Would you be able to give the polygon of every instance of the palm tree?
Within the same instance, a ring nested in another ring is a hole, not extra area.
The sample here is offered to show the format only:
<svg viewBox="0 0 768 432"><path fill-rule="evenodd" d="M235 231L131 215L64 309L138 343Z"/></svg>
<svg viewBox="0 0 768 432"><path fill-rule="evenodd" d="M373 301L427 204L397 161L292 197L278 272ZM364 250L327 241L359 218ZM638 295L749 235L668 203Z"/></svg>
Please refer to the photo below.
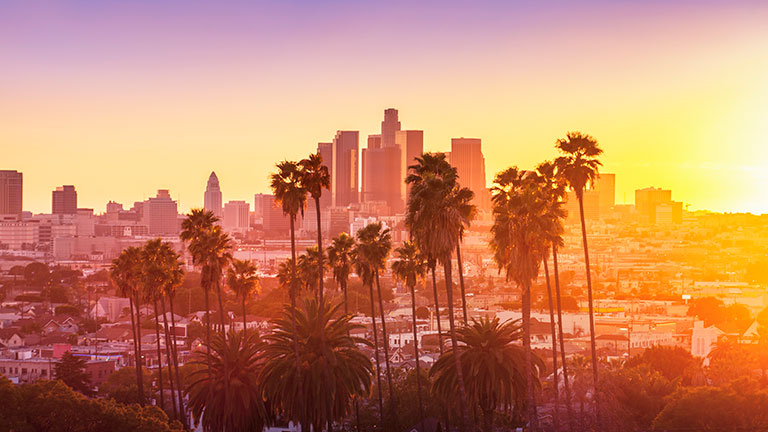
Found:
<svg viewBox="0 0 768 432"><path fill-rule="evenodd" d="M169 333L168 321L165 306L165 302L161 302L166 336L166 350L170 344L171 352L171 363L168 367L173 369L177 385L177 396L180 416L183 425L187 425L186 413L184 405L179 368L179 359L177 345L177 337L174 306L173 300L177 289L183 283L184 277L183 263L178 255L169 243L164 242L162 250L163 259L165 264L166 277L162 287L163 296L168 299L170 310L171 326L172 332Z"/></svg>
<svg viewBox="0 0 768 432"><path fill-rule="evenodd" d="M360 344L370 346L370 342L362 338L349 336L350 331L362 327L350 323L351 316L347 315L334 319L341 305L329 306L327 302L319 303L311 298L305 300L302 308L290 311L288 306L280 317L273 321L274 331L265 337L266 344L263 349L264 366L260 374L260 380L264 388L263 394L277 412L290 419L307 418L315 431L320 431L324 425L343 419L350 413L350 402L354 396L365 396L370 392L372 369L370 359L356 346ZM300 372L294 369L297 360L295 348L298 344L302 367ZM323 343L326 353L329 361L324 360ZM331 410L326 409L330 401Z"/></svg>
<svg viewBox="0 0 768 432"><path fill-rule="evenodd" d="M409 168L411 172L405 182L411 185L406 222L419 249L442 264L445 278L452 349L455 353L458 349L453 299L452 266L452 252L456 249L464 222L465 213L457 206L460 202L456 193L457 179L456 169L447 162L443 153L426 153L417 159L417 163ZM458 387L462 424L463 428L471 427L467 410L465 385L463 379L459 379ZM460 356L453 356L459 378L463 373Z"/></svg>
<svg viewBox="0 0 768 432"><path fill-rule="evenodd" d="M461 242L463 239L465 227L468 227L471 221L475 217L477 209L471 202L474 196L474 192L468 188L462 188L457 185L453 192L453 204L459 212L462 222L460 226L459 237L456 248L457 262L460 284L462 301L463 319L464 325L468 325L468 318L463 269L461 251Z"/></svg>
<svg viewBox="0 0 768 432"><path fill-rule="evenodd" d="M276 164L277 172L270 174L270 186L274 194L276 204L281 206L284 214L289 216L290 225L291 251L290 284L289 296L291 304L291 322L293 329L294 355L297 377L294 383L298 386L302 386L301 371L301 363L296 326L295 314L296 308L296 263L295 220L300 211L303 216L307 195L302 183L302 175L299 165L293 161L284 161ZM305 422L304 409L300 409L299 413L302 426ZM297 387L296 392L302 392L303 388Z"/></svg>
<svg viewBox="0 0 768 432"><path fill-rule="evenodd" d="M240 298L242 303L243 323L243 332L246 332L246 302L248 297L256 290L257 294L260 290L259 279L256 266L249 261L241 260L234 260L229 268L227 272L227 283L230 289Z"/></svg>
<svg viewBox="0 0 768 432"><path fill-rule="evenodd" d="M546 257L553 234L552 220L547 213L549 209L548 192L541 187L541 180L536 173L529 171L522 171L513 166L495 175L492 193L494 223L491 229L492 237L490 244L498 268L505 271L507 280L513 280L522 290L522 310L523 344L527 361L525 365L530 370L532 357L530 341L530 320L531 298L530 290L533 281L538 275L541 263ZM535 411L535 391L532 379L528 381L528 419L534 431L538 428ZM532 375L529 370L525 375L526 380Z"/></svg>
<svg viewBox="0 0 768 432"><path fill-rule="evenodd" d="M590 331L590 340L592 359L593 386L597 390L598 382L598 361L596 349L592 286L583 203L584 190L595 181L599 175L599 167L602 165L598 158L603 153L596 140L591 136L577 132L568 132L565 139L559 139L555 147L562 153L555 161L558 173L567 183L570 189L574 191L578 201L587 282ZM596 418L598 425L600 420L599 401L595 397L595 410Z"/></svg>
<svg viewBox="0 0 768 432"><path fill-rule="evenodd" d="M319 288L322 277L321 273L318 270L318 263L322 263L325 261L323 255L325 254L320 254L316 246L313 246L306 249L306 252L297 258L297 269L299 282L306 290L308 292L313 294L316 300L320 300Z"/></svg>
<svg viewBox="0 0 768 432"><path fill-rule="evenodd" d="M562 233L563 229L562 219L566 216L563 207L563 200L565 193L565 183L558 177L556 165L550 161L546 161L537 165L537 172L542 183L541 187L549 193L549 209L547 213L552 220L553 228L551 246L555 284L555 289L558 337L555 337L554 330L553 306L548 265L548 260L545 256L544 264L549 302L551 323L553 327L553 359L555 402L557 408L559 396L557 357L555 340L559 339L563 379L566 396L569 429L573 432L573 414L572 399L564 343L564 333L562 319L561 297L557 261L557 248L563 245Z"/></svg>
<svg viewBox="0 0 768 432"><path fill-rule="evenodd" d="M333 239L331 244L326 251L329 265L332 270L333 276L343 294L344 302L344 311L345 315L349 315L347 296L347 284L353 265L353 253L355 246L355 239L343 232Z"/></svg>
<svg viewBox="0 0 768 432"><path fill-rule="evenodd" d="M158 373L159 401L160 408L164 410L164 404L165 396L163 386L161 338L160 337L160 317L158 305L158 300L163 297L162 288L166 277L164 265L160 249L162 242L160 238L147 241L142 250L142 271L143 291L147 302L153 303L157 351ZM174 417L177 417L176 408L176 399L172 397L172 402ZM171 386L171 392L173 396L173 385L172 378L169 377L169 382Z"/></svg>
<svg viewBox="0 0 768 432"><path fill-rule="evenodd" d="M314 154L310 154L308 158L304 159L299 162L302 177L301 180L303 186L315 202L317 227L317 250L323 251L320 208L320 200L323 189L330 189L330 174L327 166L323 164L322 157L319 152ZM318 263L319 276L318 297L322 303L323 293L324 265L321 254L321 259Z"/></svg>
<svg viewBox="0 0 768 432"><path fill-rule="evenodd" d="M224 271L233 258L232 253L232 243L229 235L224 232L220 226L216 225L206 234L202 237L200 245L203 249L204 263L201 275L201 281L210 287L215 288L217 294L219 310L220 330L222 337L226 337L225 326L226 325L221 284Z"/></svg>
<svg viewBox="0 0 768 432"><path fill-rule="evenodd" d="M404 282L409 289L411 294L412 306L412 323L414 342L414 352L416 368L417 395L419 407L419 412L422 430L425 430L424 423L424 411L422 397L420 363L420 359L418 347L418 341L416 317L416 310L415 287L417 280L424 277L426 273L426 265L423 257L416 246L414 242L404 242L402 246L396 249L396 253L398 258L391 266L394 277Z"/></svg>
<svg viewBox="0 0 768 432"><path fill-rule="evenodd" d="M433 389L436 394L456 393L458 386L458 378L453 357L458 353L467 372L464 378L466 382L468 401L473 406L479 406L483 414L484 423L483 430L487 432L493 431L494 411L500 406L506 408L523 403L527 391L527 382L533 382L539 387L539 377L545 367L543 361L535 355L529 360L524 351L516 342L522 338L519 321L508 321L501 324L498 319L481 318L458 330L459 340L463 343L457 351L450 351L442 355L430 370L430 376L434 377Z"/></svg>
<svg viewBox="0 0 768 432"><path fill-rule="evenodd" d="M264 345L259 339L256 332L231 332L228 339L217 333L209 350L213 352L210 371L203 367L195 370L190 376L190 383L187 389L189 397L189 406L196 423L202 423L204 431L219 431L230 432L250 430L260 431L272 421L262 396L263 390L259 380L261 369L260 355ZM209 362L198 355L190 364L204 366Z"/></svg>
<svg viewBox="0 0 768 432"><path fill-rule="evenodd" d="M203 274L209 274L205 269L208 253L205 246L206 239L218 220L212 211L201 209L192 209L182 223L182 229L180 235L181 240L188 243L188 248L195 266L201 267L201 287L203 288L205 301L206 341L206 350L210 357L211 337L211 321L210 316L209 293L211 288L208 277L202 278Z"/></svg>
<svg viewBox="0 0 768 432"><path fill-rule="evenodd" d="M141 331L140 322L135 321L141 317L138 312L139 304L133 300L138 298L138 293L140 289L141 267L141 250L136 247L128 247L122 251L118 257L113 260L110 272L111 278L120 290L122 295L129 299L130 310L137 378L138 398L140 406L144 406L143 373L142 368ZM134 317L134 308L136 313Z"/></svg>

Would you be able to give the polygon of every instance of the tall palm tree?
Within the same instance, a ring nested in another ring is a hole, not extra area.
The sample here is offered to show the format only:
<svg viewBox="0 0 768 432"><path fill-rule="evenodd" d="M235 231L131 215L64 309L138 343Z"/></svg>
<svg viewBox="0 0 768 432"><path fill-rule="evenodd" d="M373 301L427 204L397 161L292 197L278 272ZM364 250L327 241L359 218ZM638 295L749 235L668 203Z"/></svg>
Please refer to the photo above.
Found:
<svg viewBox="0 0 768 432"><path fill-rule="evenodd" d="M183 426L187 424L186 412L184 408L183 391L180 378L178 349L174 305L173 300L175 296L177 288L182 285L184 278L183 262L169 243L163 243L162 253L165 264L166 276L162 288L163 295L168 301L170 309L171 327L172 331L169 332L167 316L165 306L165 302L161 302L166 336L166 350L170 345L171 353L171 364L169 367L175 375L177 395L180 416Z"/></svg>
<svg viewBox="0 0 768 432"><path fill-rule="evenodd" d="M216 431L231 432L251 430L262 431L272 420L263 398L263 389L259 379L261 368L260 354L264 346L256 332L231 332L227 340L218 333L213 339L211 349L212 366L209 372L205 367L194 370L190 376L190 383L187 389L189 397L189 406L196 423L202 423L204 431ZM199 356L189 363L192 365L205 366L209 361Z"/></svg>
<svg viewBox="0 0 768 432"><path fill-rule="evenodd" d="M296 257L295 224L298 213L303 214L307 197L307 192L302 185L302 173L298 163L291 161L284 161L276 164L277 172L270 174L270 186L273 191L276 204L280 205L285 215L289 216L291 245L291 286L289 291L291 320L291 324L293 328L294 355L297 377L295 383L298 386L295 391L302 392L301 363L296 326L295 314L296 308ZM306 421L304 415L304 408L299 411L302 428Z"/></svg>
<svg viewBox="0 0 768 432"><path fill-rule="evenodd" d="M161 409L165 410L164 405L165 395L163 386L162 359L162 354L160 332L160 317L158 305L158 299L163 299L162 287L165 282L165 270L160 249L162 242L160 238L147 241L142 250L142 272L143 290L146 300L153 305L157 352L158 372L159 404ZM172 402L174 417L177 417L176 408L176 399L172 397ZM169 383L171 386L171 392L173 396L173 385L172 380L169 376Z"/></svg>
<svg viewBox="0 0 768 432"><path fill-rule="evenodd" d="M245 332L247 324L246 317L246 302L248 297L254 292L260 293L259 279L256 266L249 261L243 260L234 260L229 268L227 272L227 284L232 291L240 298L242 304L243 322L243 332Z"/></svg>
<svg viewBox="0 0 768 432"><path fill-rule="evenodd" d="M202 276L209 273L205 268L208 256L208 252L205 246L206 239L215 225L219 220L212 211L201 209L192 209L182 223L182 229L180 235L181 240L187 243L188 249L192 257L193 264L201 268L201 286L204 292L205 305L206 337L206 351L210 357L211 339L211 324L209 299L210 287L210 278Z"/></svg>
<svg viewBox="0 0 768 432"><path fill-rule="evenodd" d="M333 276L343 294L344 302L344 311L345 315L349 315L347 293L347 284L353 265L353 253L355 246L355 238L343 232L333 239L331 244L326 251L329 265L332 270Z"/></svg>
<svg viewBox="0 0 768 432"><path fill-rule="evenodd" d="M535 172L518 170L515 166L496 174L492 189L493 213L494 221L491 230L492 236L490 244L498 268L506 273L507 280L513 280L522 290L522 311L523 345L527 360L525 367L530 369L532 357L530 341L531 284L538 275L541 263L545 259L553 233L552 221L548 216L549 205L548 192L543 190L539 176ZM533 431L539 427L535 411L535 389L532 380L528 379L531 375L530 370L525 374L528 384L528 400L527 415Z"/></svg>
<svg viewBox="0 0 768 432"><path fill-rule="evenodd" d="M458 243L464 221L464 213L458 206L459 202L455 190L457 186L457 170L449 164L442 153L426 153L416 159L417 163L409 168L411 172L405 182L411 185L411 190L406 217L406 223L420 250L436 259L443 266L445 279L452 349L455 353L458 348L453 299L452 264L452 254ZM471 429L467 410L465 384L461 377L463 373L460 356L453 356L460 379L458 385L462 427Z"/></svg>
<svg viewBox="0 0 768 432"><path fill-rule="evenodd" d="M541 187L548 192L549 209L547 213L552 220L552 229L551 249L553 260L553 267L555 283L555 289L557 320L557 337L555 337L553 328L553 362L556 404L558 406L559 390L558 386L557 347L555 343L555 339L559 340L563 380L566 397L569 430L573 431L573 415L572 398L564 345L564 332L562 318L561 296L557 260L557 250L563 243L562 235L563 231L563 220L566 214L563 208L563 201L565 193L565 183L557 174L557 168L553 161L544 161L537 166L537 172L542 183ZM548 264L548 260L545 256L544 264L549 302L551 323L554 327L552 297Z"/></svg>
<svg viewBox="0 0 768 432"><path fill-rule="evenodd" d="M120 255L113 260L110 272L111 277L113 281L119 288L123 296L128 298L129 301L134 348L134 355L136 366L138 397L139 404L144 407L144 399L141 340L141 331L140 322L135 321L141 317L138 313L139 304L134 300L138 298L138 294L141 284L141 250L136 247L128 247L122 251Z"/></svg>
<svg viewBox="0 0 768 432"><path fill-rule="evenodd" d="M320 200L323 189L330 189L330 184L331 180L328 168L323 162L320 152L314 154L310 154L308 158L304 159L299 162L302 176L301 180L303 186L315 202L317 229L317 250L323 251L320 206ZM322 253L320 256L321 260L317 263L319 274L318 297L321 303L323 296L324 262L322 260Z"/></svg>
<svg viewBox="0 0 768 432"><path fill-rule="evenodd" d="M522 338L519 321L508 321L501 324L498 318L481 318L458 330L459 340L463 343L456 352L450 351L441 356L429 371L434 378L433 388L436 394L446 394L457 391L458 379L453 358L458 353L467 372L464 378L467 384L468 402L473 406L479 406L483 414L483 431L492 432L495 410L500 406L505 408L522 403L528 390L527 381L533 382L539 387L539 377L545 367L543 361L535 355L530 360L516 342Z"/></svg>
<svg viewBox="0 0 768 432"><path fill-rule="evenodd" d="M292 312L286 309L281 316L273 321L274 331L265 337L267 343L263 349L264 366L259 376L264 388L264 396L276 410L287 418L306 417L315 431L321 431L323 426L345 418L350 412L350 402L354 396L365 396L370 392L372 368L370 360L356 345L371 345L366 339L349 336L351 331L361 327L350 323L351 316L346 315L336 318L340 304L331 307L327 302L319 303L312 299L306 299L302 307ZM298 343L301 357L302 370L299 374L294 368L296 360L294 347ZM324 360L323 343L329 360ZM295 316L297 327L291 324ZM332 409L326 409L329 401ZM304 393L299 389L308 389Z"/></svg>
<svg viewBox="0 0 768 432"><path fill-rule="evenodd" d="M468 317L466 296L463 272L462 256L461 251L461 243L463 239L465 227L468 227L470 223L474 218L477 210L475 205L471 203L475 193L469 188L462 188L457 185L453 192L453 204L459 212L462 222L460 226L459 237L456 248L457 262L457 267L459 275L462 301L463 319L464 325L468 325Z"/></svg>
<svg viewBox="0 0 768 432"><path fill-rule="evenodd" d="M394 277L404 282L410 291L412 303L412 325L414 341L414 352L416 368L417 395L419 407L419 412L422 431L425 430L424 423L424 411L422 397L420 363L420 359L418 347L418 338L416 318L416 307L415 288L417 281L425 276L426 272L426 265L423 257L414 242L404 242L402 246L396 249L398 259L392 263L391 267Z"/></svg>
<svg viewBox="0 0 768 432"><path fill-rule="evenodd" d="M599 175L599 167L602 165L598 158L603 152L594 138L580 132L568 132L565 139L559 139L556 143L556 148L562 153L555 161L559 175L566 181L568 186L575 194L579 204L579 212L587 282L590 331L590 341L592 360L593 385L597 390L598 382L598 362L596 348L593 301L593 295L590 266L583 203L584 192L588 186L592 185ZM597 423L600 423L599 399L595 397L595 411Z"/></svg>
<svg viewBox="0 0 768 432"><path fill-rule="evenodd" d="M202 237L200 245L203 249L204 263L201 275L201 281L205 281L205 284L215 289L218 298L220 331L226 339L225 324L226 326L224 307L223 309L222 280L226 268L233 259L232 252L233 245L229 235L224 232L220 226L215 225L207 234Z"/></svg>
<svg viewBox="0 0 768 432"><path fill-rule="evenodd" d="M436 259L428 255L427 258L427 266L431 275L434 302L435 306L435 314L437 331L438 335L439 353L442 355L444 351L443 334L441 326L440 310L436 279L436 271L437 263Z"/></svg>

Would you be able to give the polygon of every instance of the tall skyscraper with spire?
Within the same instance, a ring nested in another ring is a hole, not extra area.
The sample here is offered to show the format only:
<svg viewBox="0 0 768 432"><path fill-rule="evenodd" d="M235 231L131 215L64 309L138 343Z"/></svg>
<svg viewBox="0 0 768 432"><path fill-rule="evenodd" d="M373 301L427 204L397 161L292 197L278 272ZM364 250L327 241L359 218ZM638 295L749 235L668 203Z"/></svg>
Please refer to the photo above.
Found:
<svg viewBox="0 0 768 432"><path fill-rule="evenodd" d="M220 218L222 217L222 195L218 179L214 171L212 172L209 177L204 195L204 209L214 212L214 215Z"/></svg>

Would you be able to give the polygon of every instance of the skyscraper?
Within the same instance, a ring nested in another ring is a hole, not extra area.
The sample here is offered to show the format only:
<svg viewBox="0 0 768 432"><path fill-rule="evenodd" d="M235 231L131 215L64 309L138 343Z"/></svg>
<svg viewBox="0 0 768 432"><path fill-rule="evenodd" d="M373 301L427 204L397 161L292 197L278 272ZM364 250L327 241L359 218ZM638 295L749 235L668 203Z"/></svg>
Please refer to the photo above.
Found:
<svg viewBox="0 0 768 432"><path fill-rule="evenodd" d="M405 179L408 175L408 167L415 163L415 159L423 154L423 131L419 130L406 130L402 131L397 131L395 137L395 141L401 152L400 185L401 194L403 202L407 205L408 194L411 186L405 184Z"/></svg>
<svg viewBox="0 0 768 432"><path fill-rule="evenodd" d="M661 223L682 223L682 203L671 201L672 191L659 188L649 187L650 188L640 189L635 191L635 207L641 222L652 224Z"/></svg>
<svg viewBox="0 0 768 432"><path fill-rule="evenodd" d="M219 181L214 171L212 172L209 177L204 195L204 209L211 211L215 214L214 215L220 218L222 217L222 194L220 188Z"/></svg>
<svg viewBox="0 0 768 432"><path fill-rule="evenodd" d="M22 210L23 182L23 173L9 170L0 170L0 215L15 215L21 218Z"/></svg>
<svg viewBox="0 0 768 432"><path fill-rule="evenodd" d="M330 178L333 179L333 143L318 143L317 148L317 153L319 153L322 159L323 164L328 168ZM332 197L332 190L323 190L320 200L320 206L322 210L332 205L333 202Z"/></svg>
<svg viewBox="0 0 768 432"><path fill-rule="evenodd" d="M485 162L481 146L481 139L463 138L453 138L451 141L451 149L450 162L457 170L460 186L469 188L476 194L473 203L481 210L488 210L490 207L490 193L486 187L485 170Z"/></svg>
<svg viewBox="0 0 768 432"><path fill-rule="evenodd" d="M178 235L180 228L178 213L177 202L171 199L169 191L165 189L161 189L157 191L157 196L144 201L142 215L143 223L147 226L150 235Z"/></svg>
<svg viewBox="0 0 768 432"><path fill-rule="evenodd" d="M63 185L65 186L57 187L52 193L52 214L77 214L77 193L73 185Z"/></svg>
<svg viewBox="0 0 768 432"><path fill-rule="evenodd" d="M250 226L250 205L245 201L228 201L223 208L223 226L225 230L245 233Z"/></svg>
<svg viewBox="0 0 768 432"><path fill-rule="evenodd" d="M381 147L392 147L396 145L395 138L395 133L401 129L401 125L398 119L398 111L393 108L385 109L384 115L384 119L381 123Z"/></svg>
<svg viewBox="0 0 768 432"><path fill-rule="evenodd" d="M403 211L403 202L401 192L401 149L397 146L369 148L362 150L362 160L363 164L361 202L385 202L391 215Z"/></svg>
<svg viewBox="0 0 768 432"><path fill-rule="evenodd" d="M332 143L332 187L333 205L339 207L345 207L351 204L355 204L359 202L359 178L358 174L359 168L358 158L359 150L359 131L338 131Z"/></svg>
<svg viewBox="0 0 768 432"><path fill-rule="evenodd" d="M611 210L615 205L615 174L609 173L600 173L594 184L594 189L599 193L599 209L601 217L609 216Z"/></svg>

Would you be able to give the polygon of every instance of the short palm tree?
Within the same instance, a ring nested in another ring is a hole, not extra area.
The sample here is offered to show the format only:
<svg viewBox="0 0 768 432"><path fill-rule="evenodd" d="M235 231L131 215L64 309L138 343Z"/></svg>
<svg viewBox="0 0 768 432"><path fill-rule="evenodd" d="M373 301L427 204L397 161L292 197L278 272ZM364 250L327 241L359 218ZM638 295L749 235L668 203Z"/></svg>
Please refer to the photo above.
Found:
<svg viewBox="0 0 768 432"><path fill-rule="evenodd" d="M468 402L474 407L479 407L483 413L484 422L483 431L493 432L494 412L500 406L505 408L522 403L525 399L528 381L540 385L539 378L544 368L543 360L534 355L529 361L524 351L517 343L522 337L519 321L508 321L501 324L498 318L481 318L458 330L459 339L462 343L457 351L449 351L442 355L430 370L430 375L434 377L433 389L436 394L456 393L458 386L458 380L453 357L458 353L467 372L464 376L466 383Z"/></svg>
<svg viewBox="0 0 768 432"><path fill-rule="evenodd" d="M386 373L392 411L391 416L394 428L398 429L397 413L394 411L395 401L390 363L385 315L379 277L380 270L386 269L386 260L391 249L391 239L390 230L379 222L368 225L356 233L357 239L356 257L368 267L366 271L371 273L377 288L377 295L382 328L383 339L382 343L385 360Z"/></svg>
<svg viewBox="0 0 768 432"><path fill-rule="evenodd" d="M320 199L322 195L323 189L330 189L331 180L328 168L323 162L320 152L314 154L310 154L308 158L304 159L299 162L302 176L302 185L313 199L315 203L317 228L317 250L323 251L321 222L320 205ZM318 297L322 302L323 294L324 263L322 260L317 264L319 273ZM320 256L321 260L324 257Z"/></svg>
<svg viewBox="0 0 768 432"><path fill-rule="evenodd" d="M568 132L565 139L559 139L556 143L556 147L562 154L554 161L559 175L575 194L579 204L580 221L586 272L590 329L590 340L592 359L593 385L597 390L598 382L598 361L596 347L593 302L593 293L583 203L584 193L587 187L593 184L599 175L599 167L602 165L598 158L603 152L594 138L580 132ZM599 401L595 398L595 411L598 423L600 418Z"/></svg>
<svg viewBox="0 0 768 432"><path fill-rule="evenodd" d="M417 163L409 168L411 172L405 180L411 187L406 218L406 223L419 249L429 256L433 257L443 266L446 286L452 351L457 351L458 347L454 310L452 272L452 253L456 250L465 221L465 213L459 206L462 200L458 200L455 191L458 186L456 169L449 164L442 153L426 153L416 159ZM466 401L466 393L463 379L458 379L459 403L463 428L471 428ZM463 373L460 356L453 356L460 378Z"/></svg>
<svg viewBox="0 0 768 432"><path fill-rule="evenodd" d="M113 260L110 272L111 278L118 288L123 296L128 298L129 301L134 348L134 356L135 360L137 377L138 401L142 407L144 404L143 375L142 368L141 331L140 323L139 304L138 300L141 283L141 250L136 247L128 247L122 251L120 255Z"/></svg>
<svg viewBox="0 0 768 432"><path fill-rule="evenodd" d="M323 254L318 253L317 246L313 246L306 249L306 252L297 258L297 270L300 283L305 289L307 293L312 293L316 300L320 301L320 288L322 276L319 270L319 263L325 262Z"/></svg>
<svg viewBox="0 0 768 432"><path fill-rule="evenodd" d="M259 279L256 266L249 261L243 260L234 260L227 271L227 284L240 300L242 304L243 324L243 332L245 332L247 324L246 317L246 302L249 296L255 292L258 294L260 290Z"/></svg>
<svg viewBox="0 0 768 432"><path fill-rule="evenodd" d="M227 339L217 333L213 340L211 348L211 370L201 367L192 372L187 390L189 397L189 406L196 423L202 423L204 431L219 431L230 432L251 430L260 431L272 421L262 395L263 390L259 378L261 371L260 353L264 346L256 332L231 332ZM208 363L201 355L189 363L204 367Z"/></svg>
<svg viewBox="0 0 768 432"><path fill-rule="evenodd" d="M280 317L273 321L274 331L265 337L266 344L263 349L264 366L259 376L264 388L263 394L277 412L290 419L306 418L315 431L321 431L323 426L341 420L350 414L351 398L370 394L372 367L370 360L356 345L371 345L366 339L349 336L351 331L361 327L349 322L350 316L346 315L336 318L340 304L331 307L327 302L319 303L313 299L305 299L303 306L292 312L288 306ZM296 360L294 347L295 343L299 345L302 369L300 374L295 369ZM298 341L294 335L293 318L295 316ZM329 359L325 361L323 350ZM331 410L326 409L330 401Z"/></svg>
<svg viewBox="0 0 768 432"><path fill-rule="evenodd" d="M336 237L332 241L326 252L327 254L329 266L332 270L333 276L343 294L345 315L349 314L347 296L347 285L349 277L353 267L353 253L355 246L355 239L346 233L342 232Z"/></svg>
<svg viewBox="0 0 768 432"><path fill-rule="evenodd" d="M396 249L397 260L393 262L391 267L394 277L405 283L410 290L412 305L412 325L414 341L414 355L416 371L416 376L421 378L420 365L420 359L418 347L418 337L416 317L416 308L415 287L418 279L424 278L426 271L426 263L421 253L413 242L404 242L402 246ZM421 380L417 377L417 395L419 407L419 412L422 430L424 430L424 411L422 397Z"/></svg>
<svg viewBox="0 0 768 432"><path fill-rule="evenodd" d="M491 229L492 237L490 244L494 259L500 271L504 271L508 280L514 281L522 290L522 309L523 345L527 361L524 366L530 369L532 357L530 339L531 284L538 275L541 264L547 254L554 230L552 220L547 213L549 209L548 192L541 187L540 177L535 172L518 170L515 166L497 174L492 189L493 213L494 221ZM529 379L528 388L528 419L533 430L537 430L537 417L535 413L535 392L533 381ZM530 371L523 376L527 379L531 376Z"/></svg>
<svg viewBox="0 0 768 432"><path fill-rule="evenodd" d="M301 377L301 361L296 330L296 321L294 315L296 310L297 278L295 228L295 222L299 213L303 214L307 198L307 192L302 183L303 174L298 163L294 161L283 161L276 165L277 171L270 175L270 186L274 194L275 202L280 205L284 214L289 216L290 234L291 241L290 282L289 296L291 304L290 311L292 315L291 323L293 327L294 355L297 376L296 385L300 386L302 382ZM300 420L303 425L306 421L303 415L304 411L302 408ZM302 392L302 388L297 386L296 391Z"/></svg>

